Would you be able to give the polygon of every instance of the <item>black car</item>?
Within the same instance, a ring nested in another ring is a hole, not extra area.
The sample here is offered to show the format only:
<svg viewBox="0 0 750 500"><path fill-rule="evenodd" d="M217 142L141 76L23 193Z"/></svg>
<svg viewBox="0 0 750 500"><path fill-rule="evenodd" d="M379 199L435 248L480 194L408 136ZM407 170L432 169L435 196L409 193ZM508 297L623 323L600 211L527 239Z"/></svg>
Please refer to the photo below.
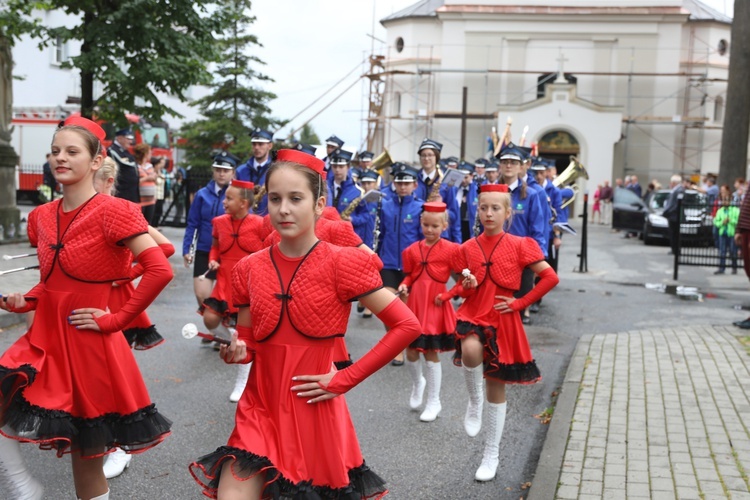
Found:
<svg viewBox="0 0 750 500"><path fill-rule="evenodd" d="M654 244L660 241L669 242L668 221L662 214L670 194L670 190L659 190L654 192L645 200L640 199L637 195L628 189L616 188L614 192L612 222L613 228L626 231L639 232L646 245ZM683 207L684 214L681 226L681 240L693 243L702 243L710 245L713 239L713 223L710 210L707 205L705 195L696 191L687 190L683 198Z"/></svg>

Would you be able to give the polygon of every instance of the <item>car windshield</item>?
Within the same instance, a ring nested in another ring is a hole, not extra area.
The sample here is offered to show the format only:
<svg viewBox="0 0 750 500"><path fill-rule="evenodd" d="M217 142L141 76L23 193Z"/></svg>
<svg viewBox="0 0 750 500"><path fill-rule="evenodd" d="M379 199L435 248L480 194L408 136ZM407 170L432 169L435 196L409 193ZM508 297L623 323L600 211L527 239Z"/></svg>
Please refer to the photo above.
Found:
<svg viewBox="0 0 750 500"><path fill-rule="evenodd" d="M614 203L619 204L627 204L640 203L640 198L634 192L628 189L624 188L616 188L614 194Z"/></svg>
<svg viewBox="0 0 750 500"><path fill-rule="evenodd" d="M144 128L142 131L143 142L152 146L153 147L164 148L168 148L168 139L167 132L166 128L160 127L152 126L148 128Z"/></svg>
<svg viewBox="0 0 750 500"><path fill-rule="evenodd" d="M664 209L670 194L667 190L663 192L661 191L659 192L655 192L652 196L649 204L652 209L656 211L660 211Z"/></svg>

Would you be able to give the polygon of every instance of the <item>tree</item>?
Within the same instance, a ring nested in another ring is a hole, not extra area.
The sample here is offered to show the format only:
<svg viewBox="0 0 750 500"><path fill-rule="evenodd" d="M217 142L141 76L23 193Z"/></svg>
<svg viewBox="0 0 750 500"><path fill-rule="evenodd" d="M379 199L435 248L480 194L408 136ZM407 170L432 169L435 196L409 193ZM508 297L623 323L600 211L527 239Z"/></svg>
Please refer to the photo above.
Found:
<svg viewBox="0 0 750 500"><path fill-rule="evenodd" d="M750 130L750 87L748 83L750 79L750 3L745 0L735 0L734 9L734 15L731 32L730 54L725 117L723 127L719 175L718 183L732 185L733 180L739 177L745 178L747 165L748 141Z"/></svg>
<svg viewBox="0 0 750 500"><path fill-rule="evenodd" d="M256 36L249 33L249 29L255 18L249 14L251 0L225 0L222 6L225 21L223 38L214 41L219 53L219 59L214 72L214 79L211 85L212 93L194 102L205 118L184 125L180 133L186 144L185 162L195 167L210 167L212 151L218 148L225 148L240 158L246 158L251 149L250 134L254 128L274 129L281 123L269 117L271 111L267 103L276 98L275 94L254 86L253 82L268 82L273 80L256 70L254 66L265 64L257 57L249 54L250 49L261 45Z"/></svg>
<svg viewBox="0 0 750 500"><path fill-rule="evenodd" d="M311 145L317 145L322 143L313 128L310 124L305 124L300 132L300 142Z"/></svg>
<svg viewBox="0 0 750 500"><path fill-rule="evenodd" d="M81 77L81 114L90 118L96 109L97 116L124 125L124 111L135 113L149 120L160 120L166 114L181 116L158 99L157 92L165 92L185 101L185 93L190 86L211 82L207 66L217 56L214 35L222 28L223 16L211 11L215 2L204 0L127 0L115 2L107 0L6 0L0 15L0 28L5 28L9 36L17 38L26 33L40 38L40 49L57 40L65 41L72 40L81 42L81 54L72 58L63 66L79 69ZM35 9L44 11L61 10L80 19L78 24L71 27L42 25L41 19L33 18ZM101 83L101 96L94 97L94 81Z"/></svg>

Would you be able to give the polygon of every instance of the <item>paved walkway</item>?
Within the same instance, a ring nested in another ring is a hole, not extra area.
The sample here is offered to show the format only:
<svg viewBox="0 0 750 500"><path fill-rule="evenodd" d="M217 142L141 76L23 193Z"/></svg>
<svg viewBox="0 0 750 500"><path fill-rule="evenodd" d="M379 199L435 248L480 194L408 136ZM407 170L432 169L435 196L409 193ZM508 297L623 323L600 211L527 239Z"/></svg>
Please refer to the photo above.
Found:
<svg viewBox="0 0 750 500"><path fill-rule="evenodd" d="M750 442L750 356L741 336L750 333L730 326L696 326L584 336L580 339L566 376L528 499L606 499L656 498L703 499L718 498L749 499Z"/></svg>

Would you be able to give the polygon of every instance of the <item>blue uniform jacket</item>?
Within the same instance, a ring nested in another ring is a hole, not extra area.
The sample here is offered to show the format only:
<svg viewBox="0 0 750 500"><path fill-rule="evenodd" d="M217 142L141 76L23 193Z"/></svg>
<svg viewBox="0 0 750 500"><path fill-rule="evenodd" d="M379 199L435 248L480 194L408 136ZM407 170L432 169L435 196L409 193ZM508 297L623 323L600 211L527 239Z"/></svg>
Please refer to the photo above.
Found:
<svg viewBox="0 0 750 500"><path fill-rule="evenodd" d="M364 209L362 213L352 213L351 217L351 221L354 227L356 233L369 248L373 249L373 244L375 224L378 208L378 202L365 202L360 204L360 207L364 206Z"/></svg>
<svg viewBox="0 0 750 500"><path fill-rule="evenodd" d="M539 192L532 187L527 186L525 199L520 199L522 181L520 179L515 188L511 192L511 206L513 213L511 224L507 233L523 237L527 236L533 238L539 245L546 258L547 254L547 228L549 224L549 218L546 218L546 212L542 204L547 205L547 201L541 198Z"/></svg>
<svg viewBox="0 0 750 500"><path fill-rule="evenodd" d="M441 237L460 244L462 241L460 223L460 216L459 207L456 198L456 188L441 184L439 191L443 201L446 204L449 215L449 228L441 234ZM416 197L422 200L427 200L431 190L431 187L425 184L421 176L418 179L418 186L414 193Z"/></svg>
<svg viewBox="0 0 750 500"><path fill-rule="evenodd" d="M546 193L549 199L552 209L554 209L556 216L554 223L566 222L567 220L561 222L560 218L562 198L560 192L560 191L551 181L547 181L544 187ZM554 224L550 228L550 232L548 238L551 242L553 238L553 230Z"/></svg>
<svg viewBox="0 0 750 500"><path fill-rule="evenodd" d="M572 188L567 187L563 188L557 188L561 196L561 204L573 197L575 193ZM569 206L564 207L558 214L557 223L569 223Z"/></svg>
<svg viewBox="0 0 750 500"><path fill-rule="evenodd" d="M199 234L197 244L197 250L202 251L209 252L212 244L212 219L220 215L224 214L223 202L225 194L226 188L222 189L219 195L216 194L216 184L212 179L206 186L197 191L189 210L186 229L183 241L183 255L188 255L194 232L197 228Z"/></svg>
<svg viewBox="0 0 750 500"><path fill-rule="evenodd" d="M338 206L335 207L340 214L349 206L352 201L363 194L362 189L353 182L352 178L347 178L341 185L341 192L338 202ZM356 232L364 242L365 238L363 237L364 231L362 227L366 224L367 208L364 203L360 203L350 215L350 220ZM328 183L329 194L327 198L327 206L333 206L335 191L335 186L332 179Z"/></svg>
<svg viewBox="0 0 750 500"><path fill-rule="evenodd" d="M255 158L251 157L248 161L237 168L235 174L235 178L239 180L253 182L257 187L265 185L266 174L272 162L271 159L271 155L265 163L260 165L256 164ZM267 195L264 195L257 205L257 209L254 213L258 215L263 216L267 214Z"/></svg>
<svg viewBox="0 0 750 500"><path fill-rule="evenodd" d="M474 224L477 216L478 203L479 185L475 182L471 182L468 187L469 189L467 198L469 202L467 212L471 236L473 237ZM459 186L456 191L463 190L463 187ZM459 217L461 212L461 207L459 203Z"/></svg>
<svg viewBox="0 0 750 500"><path fill-rule="evenodd" d="M401 198L395 196L391 199L383 200L380 217L380 236L379 247L376 251L382 260L384 269L403 270L402 259L402 251L416 241L423 239L420 222L420 217L424 201L411 195Z"/></svg>

